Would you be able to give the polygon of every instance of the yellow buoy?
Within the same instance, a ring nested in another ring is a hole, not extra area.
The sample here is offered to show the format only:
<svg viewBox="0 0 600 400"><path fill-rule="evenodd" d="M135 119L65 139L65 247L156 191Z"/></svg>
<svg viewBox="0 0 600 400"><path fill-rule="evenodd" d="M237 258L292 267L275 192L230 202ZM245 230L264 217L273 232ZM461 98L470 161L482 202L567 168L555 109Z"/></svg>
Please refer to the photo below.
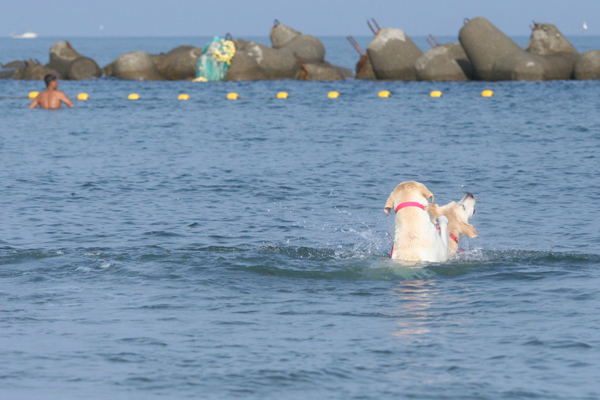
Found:
<svg viewBox="0 0 600 400"><path fill-rule="evenodd" d="M338 94L340 93L336 91L332 91L328 93L328 98L338 98L340 94Z"/></svg>
<svg viewBox="0 0 600 400"><path fill-rule="evenodd" d="M433 91L430 93L430 97L442 97L442 92L440 91Z"/></svg>
<svg viewBox="0 0 600 400"><path fill-rule="evenodd" d="M391 96L391 93L389 91L385 90L384 91L380 91L378 94L379 97L383 98L387 98Z"/></svg>
<svg viewBox="0 0 600 400"><path fill-rule="evenodd" d="M87 100L89 99L89 95L86 93L80 93L77 95L77 99L83 101Z"/></svg>
<svg viewBox="0 0 600 400"><path fill-rule="evenodd" d="M277 93L277 98L280 99L287 99L289 96L290 95L286 92L281 92Z"/></svg>
<svg viewBox="0 0 600 400"><path fill-rule="evenodd" d="M189 100L190 96L187 94L181 94L178 96L178 100Z"/></svg>
<svg viewBox="0 0 600 400"><path fill-rule="evenodd" d="M139 94L133 93L131 94L129 94L128 99L131 100L138 100L140 98Z"/></svg>
<svg viewBox="0 0 600 400"><path fill-rule="evenodd" d="M494 94L495 93L491 90L484 90L484 92L483 90L481 94L482 96L483 97L492 97Z"/></svg>
<svg viewBox="0 0 600 400"><path fill-rule="evenodd" d="M239 99L239 95L237 93L233 92L232 93L228 93L227 95L227 99L231 100L235 100Z"/></svg>
<svg viewBox="0 0 600 400"><path fill-rule="evenodd" d="M39 92L37 91L31 91L28 96L31 99L35 99L39 94Z"/></svg>

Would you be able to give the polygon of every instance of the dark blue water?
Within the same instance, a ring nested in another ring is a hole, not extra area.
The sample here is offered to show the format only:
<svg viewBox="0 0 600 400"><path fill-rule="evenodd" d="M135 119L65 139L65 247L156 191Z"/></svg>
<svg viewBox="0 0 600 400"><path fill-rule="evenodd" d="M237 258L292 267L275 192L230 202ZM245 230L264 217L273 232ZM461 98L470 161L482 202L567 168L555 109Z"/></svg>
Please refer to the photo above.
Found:
<svg viewBox="0 0 600 400"><path fill-rule="evenodd" d="M29 99L0 98L0 398L93 399L207 398L294 399L516 399L600 399L600 173L600 81L522 83L272 82L198 84L190 82L131 82L103 79L86 82L60 82L59 87L73 99L79 91L90 93L90 100L60 111L28 110ZM388 259L393 219L384 215L383 206L391 190L404 179L424 182L442 205L471 192L477 197L477 212L472 221L481 237L460 242L467 251L448 263L403 267ZM0 96L18 97L40 88L40 82L0 80ZM328 43L328 58L349 68L356 59L340 37ZM98 40L89 38L83 54L108 61L114 57ZM15 42L3 41L8 53L22 51ZM575 45L600 48L599 37ZM181 44L175 39L163 39L164 51ZM226 101L225 94L238 91L242 100ZM290 93L289 100L273 99L282 89ZM393 98L377 98L379 90L391 90ZM479 96L485 88L496 92L492 99ZM338 100L325 97L331 89L342 93ZM124 100L132 91L142 95L139 101ZM428 98L431 90L442 90L443 98ZM176 101L179 93L190 93L190 101Z"/></svg>

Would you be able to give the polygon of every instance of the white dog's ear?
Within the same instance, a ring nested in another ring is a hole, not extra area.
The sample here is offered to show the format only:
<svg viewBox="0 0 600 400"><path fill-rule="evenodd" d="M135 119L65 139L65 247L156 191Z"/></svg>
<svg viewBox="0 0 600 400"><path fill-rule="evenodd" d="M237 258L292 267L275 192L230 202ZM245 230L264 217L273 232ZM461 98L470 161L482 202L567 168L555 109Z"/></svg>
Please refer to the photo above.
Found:
<svg viewBox="0 0 600 400"><path fill-rule="evenodd" d="M439 205L438 205L434 203L430 204L427 211L428 211L430 215L434 218L436 218L442 215L442 213Z"/></svg>
<svg viewBox="0 0 600 400"><path fill-rule="evenodd" d="M384 207L384 211L386 214L387 217L390 213L390 212L394 207L394 202L393 193L392 193L387 200Z"/></svg>
<svg viewBox="0 0 600 400"><path fill-rule="evenodd" d="M478 237L478 234L474 226L460 221L460 227L461 233L466 234L469 238L473 238Z"/></svg>

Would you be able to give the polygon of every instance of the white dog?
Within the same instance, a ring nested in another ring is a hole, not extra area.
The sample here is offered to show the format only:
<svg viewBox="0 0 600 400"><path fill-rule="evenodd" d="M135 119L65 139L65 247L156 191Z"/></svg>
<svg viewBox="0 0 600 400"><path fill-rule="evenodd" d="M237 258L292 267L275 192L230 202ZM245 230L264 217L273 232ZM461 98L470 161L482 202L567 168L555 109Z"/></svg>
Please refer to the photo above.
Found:
<svg viewBox="0 0 600 400"><path fill-rule="evenodd" d="M444 206L440 206L436 204L431 204L428 210L429 214L435 219L443 215L448 218L448 227L450 239L449 246L449 254L451 255L461 250L458 243L463 234L471 238L476 238L478 234L474 226L469 224L469 220L475 213L475 207L476 201L471 193L467 193L459 202L452 202Z"/></svg>
<svg viewBox="0 0 600 400"><path fill-rule="evenodd" d="M448 243L449 239L448 224L448 219L442 215L437 219L440 229L439 233L428 212L429 206L428 200L430 197L433 203L434 195L420 182L408 181L398 185L390 195L384 207L387 216L392 209L396 212L394 246L392 250L391 258L406 261L419 261L442 262L448 260Z"/></svg>

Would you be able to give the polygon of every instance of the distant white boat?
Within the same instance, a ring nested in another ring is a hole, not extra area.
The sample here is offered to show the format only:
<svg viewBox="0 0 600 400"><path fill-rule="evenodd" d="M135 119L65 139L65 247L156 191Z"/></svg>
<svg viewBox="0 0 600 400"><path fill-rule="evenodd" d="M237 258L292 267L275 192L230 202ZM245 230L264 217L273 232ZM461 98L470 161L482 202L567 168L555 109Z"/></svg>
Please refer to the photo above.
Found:
<svg viewBox="0 0 600 400"><path fill-rule="evenodd" d="M30 31L27 31L22 34L12 33L10 35L11 38L20 39L32 39L37 38L37 34L34 33Z"/></svg>

